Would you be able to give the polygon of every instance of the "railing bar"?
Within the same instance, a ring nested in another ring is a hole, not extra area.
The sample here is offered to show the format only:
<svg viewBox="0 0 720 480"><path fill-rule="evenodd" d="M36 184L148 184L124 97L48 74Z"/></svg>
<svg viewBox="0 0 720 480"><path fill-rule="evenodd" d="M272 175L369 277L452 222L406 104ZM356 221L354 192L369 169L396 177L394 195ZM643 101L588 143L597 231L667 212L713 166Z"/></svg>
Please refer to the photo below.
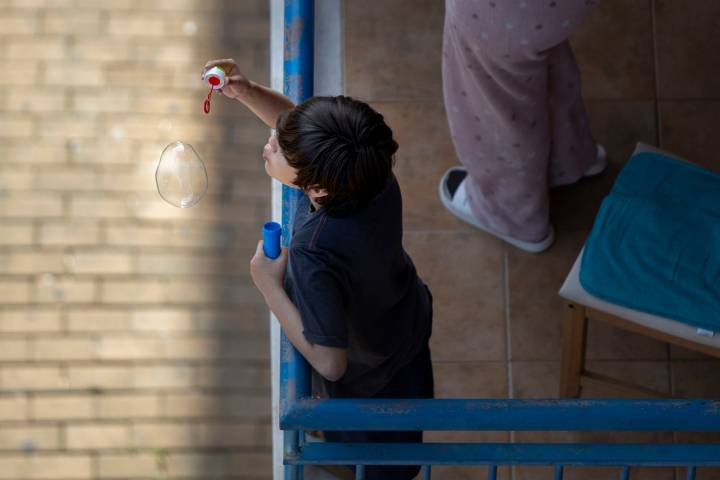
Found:
<svg viewBox="0 0 720 480"><path fill-rule="evenodd" d="M285 430L283 433L283 439L284 457L287 458L289 456L296 457L299 451L298 436L298 430ZM297 474L298 468L287 466L285 468L284 476L285 480L297 480Z"/></svg>
<svg viewBox="0 0 720 480"><path fill-rule="evenodd" d="M523 443L506 444L502 443L423 443L419 444L391 443L318 443L312 442L305 445L297 457L285 457L287 464L303 464L375 465L380 458L382 465L532 465L613 466L617 467L628 466L658 467L665 466L685 467L690 466L720 466L720 444L647 444Z"/></svg>
<svg viewBox="0 0 720 480"><path fill-rule="evenodd" d="M563 465L556 465L555 468L555 474L554 479L557 480L563 480L563 475L564 469Z"/></svg>
<svg viewBox="0 0 720 480"><path fill-rule="evenodd" d="M421 469L422 475L422 480L431 480L431 465L423 465Z"/></svg>
<svg viewBox="0 0 720 480"><path fill-rule="evenodd" d="M687 480L695 480L696 468L694 465L693 466L689 466L687 472Z"/></svg>
<svg viewBox="0 0 720 480"><path fill-rule="evenodd" d="M630 467L628 466L623 466L621 472L621 477L620 475L621 480L629 480L630 476Z"/></svg>
<svg viewBox="0 0 720 480"><path fill-rule="evenodd" d="M281 413L280 424L282 429L355 430L365 431L369 430L508 431L555 431L559 430L608 431L720 431L720 400L600 400L534 399L530 400L488 399L324 399L304 397L292 403Z"/></svg>
<svg viewBox="0 0 720 480"><path fill-rule="evenodd" d="M489 465L488 466L488 474L487 476L488 480L496 480L497 476L497 465L491 464Z"/></svg>
<svg viewBox="0 0 720 480"><path fill-rule="evenodd" d="M361 465L356 465L356 469L355 478L357 480L364 480L365 478L365 465L359 464Z"/></svg>
<svg viewBox="0 0 720 480"><path fill-rule="evenodd" d="M285 480L303 480L304 468L304 464L299 464L295 465L286 465L284 471L284 476Z"/></svg>
<svg viewBox="0 0 720 480"><path fill-rule="evenodd" d="M298 446L301 447L305 445L306 443L305 431L303 430L299 430L298 433Z"/></svg>

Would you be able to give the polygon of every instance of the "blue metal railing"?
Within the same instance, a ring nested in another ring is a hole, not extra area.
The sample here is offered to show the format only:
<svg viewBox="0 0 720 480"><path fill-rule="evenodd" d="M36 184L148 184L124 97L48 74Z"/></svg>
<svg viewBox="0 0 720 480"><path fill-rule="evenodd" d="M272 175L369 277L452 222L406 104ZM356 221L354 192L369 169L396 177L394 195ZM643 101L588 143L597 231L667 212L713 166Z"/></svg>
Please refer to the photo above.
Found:
<svg viewBox="0 0 720 480"><path fill-rule="evenodd" d="M284 94L297 104L311 97L313 93L314 44L314 1L286 0L284 10L284 36L283 88ZM281 332L280 377L280 412L287 412L297 400L308 397L311 391L309 366L306 361L292 345L285 335ZM293 219L302 191L282 185L282 239L287 247L292 236ZM303 439L302 429L284 431L284 458L296 458ZM285 470L285 479L301 480L303 476L302 465L286 465Z"/></svg>
<svg viewBox="0 0 720 480"><path fill-rule="evenodd" d="M287 405L287 410L281 413L280 427L284 430L314 429L333 430L546 431L638 431L720 432L720 401L706 400L567 400L553 399L519 400L445 399L419 400L327 399L301 398ZM424 465L428 479L431 465L487 465L490 479L495 474L497 465L552 465L556 467L555 478L562 479L564 466L621 466L621 478L629 478L630 466L689 466L688 478L694 478L694 466L720 466L720 444L628 444L570 443L560 444L540 443L435 443L413 444L362 444L314 443L305 445L285 458L287 465L322 464L357 465Z"/></svg>
<svg viewBox="0 0 720 480"><path fill-rule="evenodd" d="M282 334L280 361L280 427L284 432L285 480L302 480L304 465L319 464L356 465L356 479L364 479L366 465L421 465L423 480L430 480L432 465L486 465L488 479L495 480L498 465L551 465L555 467L555 480L562 480L565 466L620 466L620 479L629 480L632 466L687 466L687 479L694 480L697 466L720 466L720 445L714 444L460 443L390 444L304 443L303 430L475 430L498 431L637 431L720 432L720 401L704 400L493 400L471 399L391 400L357 399L317 399L311 397L310 372L307 362ZM313 95L313 36L314 2L310 0L285 0L284 92L297 104ZM292 220L301 192L284 186L282 206L283 237L286 245L291 237Z"/></svg>

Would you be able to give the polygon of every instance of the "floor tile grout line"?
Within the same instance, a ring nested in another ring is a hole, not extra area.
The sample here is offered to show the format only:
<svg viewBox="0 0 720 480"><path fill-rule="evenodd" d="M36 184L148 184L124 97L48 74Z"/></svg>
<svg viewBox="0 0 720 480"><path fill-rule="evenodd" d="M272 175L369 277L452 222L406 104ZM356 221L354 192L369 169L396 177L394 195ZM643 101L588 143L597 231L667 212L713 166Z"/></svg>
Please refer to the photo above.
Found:
<svg viewBox="0 0 720 480"><path fill-rule="evenodd" d="M507 373L508 389L508 398L514 398L512 363L511 327L510 322L509 274L508 267L508 250L506 246L503 250L503 289L504 303L505 329Z"/></svg>
<svg viewBox="0 0 720 480"><path fill-rule="evenodd" d="M674 397L676 395L674 381L672 363L672 347L669 343L666 344L667 354L667 362L668 376L669 390ZM679 439L678 432L674 431L672 433L672 439L673 443L678 443ZM675 479L680 480L681 478L676 467L674 470Z"/></svg>
<svg viewBox="0 0 720 480"><path fill-rule="evenodd" d="M658 69L658 50L657 21L655 8L656 4L655 0L649 0L650 7L651 27L653 58L654 96L654 103L655 137L656 143L659 148L663 148L662 142L660 113L659 101L660 89Z"/></svg>
<svg viewBox="0 0 720 480"><path fill-rule="evenodd" d="M509 253L507 243L503 247L503 283L504 309L505 322L506 330L505 334L506 342L506 364L508 391L508 398L514 398L513 375L511 358L512 359L511 331L510 320L509 265ZM511 467L509 472L511 480L516 480L516 467ZM515 443L516 439L516 435L515 431L509 431L510 443Z"/></svg>

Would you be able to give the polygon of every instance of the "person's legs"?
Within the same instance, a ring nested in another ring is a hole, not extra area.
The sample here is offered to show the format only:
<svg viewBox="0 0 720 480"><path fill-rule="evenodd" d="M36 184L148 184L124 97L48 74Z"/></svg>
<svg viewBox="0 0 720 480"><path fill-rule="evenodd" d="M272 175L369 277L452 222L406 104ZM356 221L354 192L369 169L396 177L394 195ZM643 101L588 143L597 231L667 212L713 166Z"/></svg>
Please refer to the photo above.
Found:
<svg viewBox="0 0 720 480"><path fill-rule="evenodd" d="M552 110L548 105L548 59L552 48L564 42L592 5L584 0L576 0L562 6L555 2L477 2L462 0L446 2L443 55L443 91L451 134L458 157L468 172L465 188L474 217L492 231L528 242L539 242L549 235L548 171L553 133ZM557 71L564 73L568 69L564 67ZM557 101L567 103L564 96Z"/></svg>

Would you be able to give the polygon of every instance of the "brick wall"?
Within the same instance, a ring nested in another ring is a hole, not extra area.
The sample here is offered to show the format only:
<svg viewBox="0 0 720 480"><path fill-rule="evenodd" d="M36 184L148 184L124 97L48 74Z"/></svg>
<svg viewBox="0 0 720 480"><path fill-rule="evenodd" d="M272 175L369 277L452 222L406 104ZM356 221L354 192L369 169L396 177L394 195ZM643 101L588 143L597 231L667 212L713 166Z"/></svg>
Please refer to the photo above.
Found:
<svg viewBox="0 0 720 480"><path fill-rule="evenodd" d="M264 305L252 286L247 268L262 222L269 217L270 184L258 155L268 130L238 104L216 97L210 117L201 112L206 90L199 81L201 67L210 58L235 57L250 77L268 83L269 14L266 0L0 0L0 480L9 479L270 478L271 452L268 319ZM209 192L198 206L182 210L164 203L155 190L154 173L163 147L177 138L192 144L201 155L209 172Z"/></svg>

